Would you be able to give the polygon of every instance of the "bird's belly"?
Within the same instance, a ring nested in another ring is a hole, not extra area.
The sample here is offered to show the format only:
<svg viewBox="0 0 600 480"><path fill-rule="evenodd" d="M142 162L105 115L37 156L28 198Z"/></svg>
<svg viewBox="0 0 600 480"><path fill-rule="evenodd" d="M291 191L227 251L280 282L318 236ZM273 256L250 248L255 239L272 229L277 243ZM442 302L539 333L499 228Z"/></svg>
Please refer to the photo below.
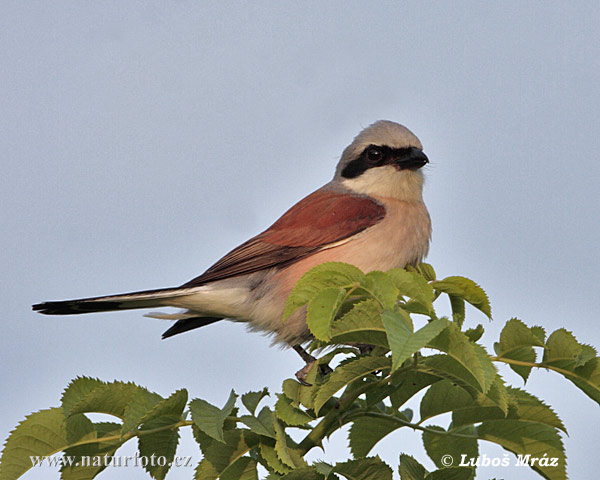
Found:
<svg viewBox="0 0 600 480"><path fill-rule="evenodd" d="M269 276L255 293L251 314L251 328L274 333L276 343L302 343L311 337L306 325L304 308L298 311L283 322L282 317L287 297L300 277L310 269L319 264L331 261L341 262L353 264L365 272L376 270L387 270L419 262L427 253L431 231L429 216L423 203L395 202L386 203L386 216L383 221L346 241L305 258Z"/></svg>

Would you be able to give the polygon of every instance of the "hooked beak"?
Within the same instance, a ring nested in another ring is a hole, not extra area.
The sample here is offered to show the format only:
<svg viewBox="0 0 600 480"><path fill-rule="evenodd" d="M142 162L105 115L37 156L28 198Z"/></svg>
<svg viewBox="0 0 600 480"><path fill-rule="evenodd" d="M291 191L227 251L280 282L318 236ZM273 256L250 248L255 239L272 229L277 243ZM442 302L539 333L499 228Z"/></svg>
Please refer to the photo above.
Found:
<svg viewBox="0 0 600 480"><path fill-rule="evenodd" d="M422 150L414 147L410 147L404 151L401 155L394 159L394 163L399 170L406 170L404 169L416 170L420 168L429 163L428 157L424 154Z"/></svg>

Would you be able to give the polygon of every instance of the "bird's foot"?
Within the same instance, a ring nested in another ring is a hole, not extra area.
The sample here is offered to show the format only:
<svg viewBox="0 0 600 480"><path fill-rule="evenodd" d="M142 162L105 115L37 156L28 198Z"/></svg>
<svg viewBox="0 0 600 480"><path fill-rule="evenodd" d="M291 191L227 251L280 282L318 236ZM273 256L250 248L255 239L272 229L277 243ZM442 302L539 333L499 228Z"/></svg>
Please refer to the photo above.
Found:
<svg viewBox="0 0 600 480"><path fill-rule="evenodd" d="M313 359L313 360L307 363L303 368L296 372L295 376L300 383L305 386L312 386L312 384L306 381L306 377L317 361L317 359ZM325 376L333 372L332 368L327 364L319 364L318 366L320 375Z"/></svg>
<svg viewBox="0 0 600 480"><path fill-rule="evenodd" d="M303 368L296 372L295 376L299 382L303 385L308 386L313 386L305 380L307 376L313 366L317 361L317 359L304 350L300 345L296 345L292 347L301 357L306 363L306 364ZM318 366L321 376L327 375L333 371L329 365L325 364L319 364Z"/></svg>

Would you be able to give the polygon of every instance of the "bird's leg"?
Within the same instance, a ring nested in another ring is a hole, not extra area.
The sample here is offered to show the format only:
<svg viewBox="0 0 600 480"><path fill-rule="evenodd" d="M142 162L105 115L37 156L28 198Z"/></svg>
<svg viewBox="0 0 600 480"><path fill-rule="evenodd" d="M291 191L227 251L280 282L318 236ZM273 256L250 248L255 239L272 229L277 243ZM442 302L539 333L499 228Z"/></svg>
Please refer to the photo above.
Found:
<svg viewBox="0 0 600 480"><path fill-rule="evenodd" d="M306 382L306 377L317 359L311 355L299 345L294 345L293 348L300 356L306 363L306 364L303 368L296 372L295 376L300 383L306 386L312 386L310 383ZM324 365L319 365L319 369L322 376L332 372L332 369L326 364L322 364Z"/></svg>
<svg viewBox="0 0 600 480"><path fill-rule="evenodd" d="M316 359L300 346L302 345L294 345L293 348L307 364L311 363L315 363L313 362L317 360Z"/></svg>

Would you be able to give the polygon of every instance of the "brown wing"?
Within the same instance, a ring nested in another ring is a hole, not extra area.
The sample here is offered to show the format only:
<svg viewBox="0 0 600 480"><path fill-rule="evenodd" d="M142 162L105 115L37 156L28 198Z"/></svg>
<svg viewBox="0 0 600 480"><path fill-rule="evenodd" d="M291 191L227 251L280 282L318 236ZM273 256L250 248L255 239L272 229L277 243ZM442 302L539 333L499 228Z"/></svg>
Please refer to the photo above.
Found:
<svg viewBox="0 0 600 480"><path fill-rule="evenodd" d="M208 282L253 272L272 267L283 267L295 262L308 255L336 242L352 236L377 223L385 217L385 208L374 200L356 195L335 193L325 190L318 190L305 198L291 208L267 230L244 243L226 255L200 276L183 285L183 287L199 286Z"/></svg>

